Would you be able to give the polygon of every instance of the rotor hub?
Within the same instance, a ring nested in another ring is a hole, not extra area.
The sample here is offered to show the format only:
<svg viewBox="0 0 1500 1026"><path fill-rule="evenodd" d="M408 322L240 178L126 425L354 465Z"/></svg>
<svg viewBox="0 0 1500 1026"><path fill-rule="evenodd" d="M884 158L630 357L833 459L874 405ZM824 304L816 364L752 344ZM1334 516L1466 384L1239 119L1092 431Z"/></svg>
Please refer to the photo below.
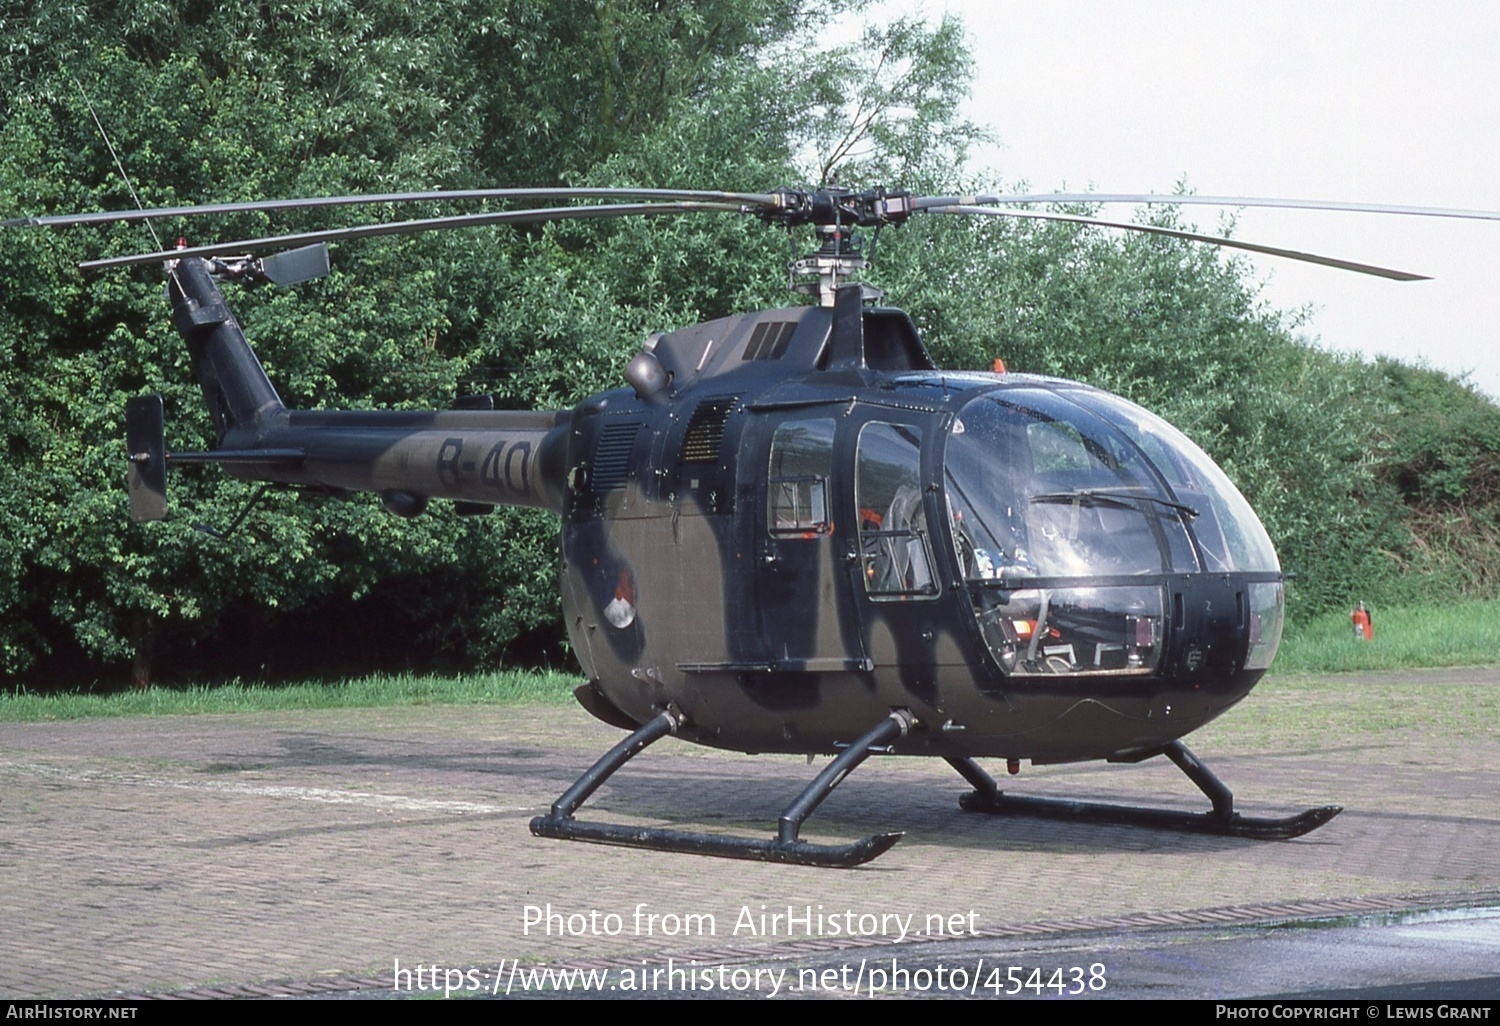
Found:
<svg viewBox="0 0 1500 1026"><path fill-rule="evenodd" d="M904 223L916 209L912 196L907 190L890 190L880 187L857 192L841 187L828 187L817 190L785 188L772 191L776 201L774 206L757 212L764 221L790 227L813 225L820 228L877 227Z"/></svg>

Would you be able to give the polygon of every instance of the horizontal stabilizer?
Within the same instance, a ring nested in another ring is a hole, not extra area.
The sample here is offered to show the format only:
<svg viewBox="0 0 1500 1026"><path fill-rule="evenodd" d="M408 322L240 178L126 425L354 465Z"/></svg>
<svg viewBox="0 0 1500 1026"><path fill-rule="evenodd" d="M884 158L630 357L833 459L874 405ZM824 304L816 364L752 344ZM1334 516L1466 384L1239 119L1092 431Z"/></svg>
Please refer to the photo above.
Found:
<svg viewBox="0 0 1500 1026"><path fill-rule="evenodd" d="M305 451L298 448L227 449L198 452L167 453L165 449L163 400L158 394L130 398L126 405L126 424L128 459L128 480L131 519L137 523L164 519L167 510L166 475L169 463L193 463L299 465L306 459Z"/></svg>
<svg viewBox="0 0 1500 1026"><path fill-rule="evenodd" d="M206 463L269 464L294 465L302 463L306 457L304 450L296 448L266 448L239 450L224 449L196 452L179 452L166 454L166 460L175 463Z"/></svg>

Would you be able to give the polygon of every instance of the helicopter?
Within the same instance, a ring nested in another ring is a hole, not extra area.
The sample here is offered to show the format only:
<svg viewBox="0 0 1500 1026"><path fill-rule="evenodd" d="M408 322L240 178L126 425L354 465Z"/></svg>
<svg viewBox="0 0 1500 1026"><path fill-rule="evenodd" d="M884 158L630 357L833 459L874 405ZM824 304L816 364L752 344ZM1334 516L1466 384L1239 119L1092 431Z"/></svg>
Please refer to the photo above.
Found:
<svg viewBox="0 0 1500 1026"><path fill-rule="evenodd" d="M651 189L502 189L317 198L12 219L5 226L94 224L225 213L436 200L546 200L555 204L174 248L83 263L87 271L155 263L165 267L168 301L211 416L213 449L167 452L160 395L130 399L125 421L131 518L145 522L166 516L168 468L204 462L267 486L376 493L389 513L412 518L440 499L475 514L504 504L545 509L560 517L560 580L566 631L585 678L573 695L591 716L629 733L529 825L538 837L835 868L859 866L889 850L904 835L887 831L839 845L803 840L803 824L849 773L875 753L943 758L973 789L959 801L965 811L1129 824L1259 839L1297 838L1341 812L1332 804L1277 819L1236 812L1233 793L1180 739L1244 699L1272 664L1283 631L1285 574L1258 516L1226 475L1188 437L1144 408L1086 384L1029 374L940 370L909 316L858 277L868 265L856 229L896 227L918 214L1047 218L1162 234L1408 281L1422 275L1170 228L1013 206L1108 201L1293 207L1497 219L1491 212L1268 199L1141 195L917 196L901 189L818 187L746 193ZM329 242L474 225L712 213L749 215L786 230L811 226L819 247L791 265L793 285L815 302L733 316L651 336L623 370L624 386L558 411L496 411L491 397L471 397L444 411L302 411L285 407L222 295L221 282L294 284L329 272ZM770 839L588 821L575 815L602 783L653 743L667 736L734 751L834 757L785 808ZM1210 801L1204 812L1008 795L976 759L1039 764L1085 761L1136 762L1161 756L1175 764Z"/></svg>

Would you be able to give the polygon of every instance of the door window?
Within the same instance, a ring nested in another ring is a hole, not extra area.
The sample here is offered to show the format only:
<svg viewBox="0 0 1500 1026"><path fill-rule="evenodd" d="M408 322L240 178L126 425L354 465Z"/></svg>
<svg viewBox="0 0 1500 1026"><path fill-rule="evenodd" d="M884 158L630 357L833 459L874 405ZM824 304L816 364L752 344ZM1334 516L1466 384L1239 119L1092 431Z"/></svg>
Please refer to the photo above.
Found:
<svg viewBox="0 0 1500 1026"><path fill-rule="evenodd" d="M867 593L875 597L936 596L937 592L923 492L920 481L921 429L902 425L872 422L860 429L856 459L856 500L861 574Z"/></svg>

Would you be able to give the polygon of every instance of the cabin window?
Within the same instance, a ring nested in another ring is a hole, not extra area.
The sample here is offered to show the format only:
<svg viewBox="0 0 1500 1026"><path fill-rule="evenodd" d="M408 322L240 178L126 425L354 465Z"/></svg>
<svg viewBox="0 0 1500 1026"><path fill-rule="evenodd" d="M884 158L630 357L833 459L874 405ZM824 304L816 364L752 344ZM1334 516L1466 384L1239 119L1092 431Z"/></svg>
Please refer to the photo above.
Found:
<svg viewBox="0 0 1500 1026"><path fill-rule="evenodd" d="M771 535L809 537L829 533L830 527L828 496L835 424L831 418L781 424L775 432L771 447L768 482L768 524Z"/></svg>
<svg viewBox="0 0 1500 1026"><path fill-rule="evenodd" d="M933 569L926 512L920 479L921 429L902 425L872 422L861 428L856 459L856 504L861 573L867 593L875 597L935 596L938 590Z"/></svg>

